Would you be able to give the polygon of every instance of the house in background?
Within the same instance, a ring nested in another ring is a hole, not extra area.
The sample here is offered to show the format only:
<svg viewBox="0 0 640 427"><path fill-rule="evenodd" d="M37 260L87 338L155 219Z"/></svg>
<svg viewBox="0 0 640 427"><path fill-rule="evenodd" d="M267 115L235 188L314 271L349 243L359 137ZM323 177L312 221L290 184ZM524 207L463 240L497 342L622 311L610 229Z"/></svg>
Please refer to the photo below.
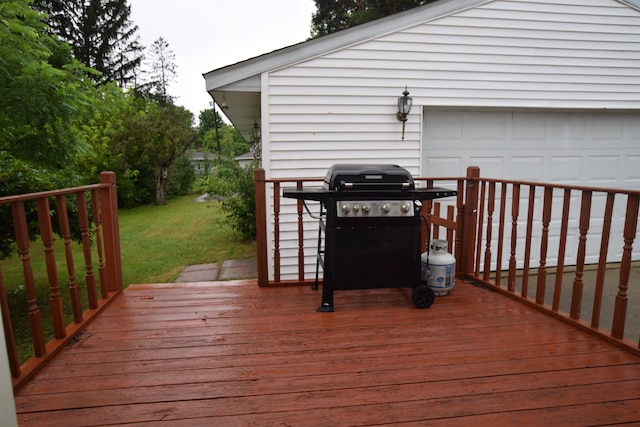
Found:
<svg viewBox="0 0 640 427"><path fill-rule="evenodd" d="M194 151L188 154L189 161L191 162L195 171L196 175L204 175L208 168L208 173L213 172L213 166L214 154L210 152Z"/></svg>
<svg viewBox="0 0 640 427"><path fill-rule="evenodd" d="M218 103L224 98L229 108L223 112L248 141L256 117L262 129L262 164L268 178L321 177L333 163L396 163L416 175L440 177L464 175L467 166L480 166L481 176L636 189L640 184L640 0L443 0L205 73L206 89ZM404 124L397 119L397 101L406 88L414 102ZM295 257L295 242L291 242L291 254Z"/></svg>

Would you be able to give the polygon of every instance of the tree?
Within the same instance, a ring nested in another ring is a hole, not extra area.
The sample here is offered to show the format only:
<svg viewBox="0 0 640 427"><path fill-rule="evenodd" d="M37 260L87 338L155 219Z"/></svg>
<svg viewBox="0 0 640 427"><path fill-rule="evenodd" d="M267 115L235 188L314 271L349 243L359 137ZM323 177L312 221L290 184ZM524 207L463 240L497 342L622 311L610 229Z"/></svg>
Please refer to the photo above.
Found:
<svg viewBox="0 0 640 427"><path fill-rule="evenodd" d="M51 32L72 46L74 56L88 67L95 69L101 73L92 75L93 80L97 83L116 82L122 87L136 80L136 72L142 61L142 47L136 34L137 28L130 20L130 7L127 0L34 0L34 7L38 10L47 13Z"/></svg>
<svg viewBox="0 0 640 427"><path fill-rule="evenodd" d="M318 37L326 35L393 14L435 1L436 0L315 0L317 10L312 17L312 37Z"/></svg>
<svg viewBox="0 0 640 427"><path fill-rule="evenodd" d="M164 38L161 37L154 41L150 49L151 73L152 80L148 83L151 88L151 93L162 103L166 103L173 100L168 93L168 88L171 82L175 79L177 72L177 66L175 63L175 55Z"/></svg>
<svg viewBox="0 0 640 427"><path fill-rule="evenodd" d="M155 188L155 203L159 205L166 205L166 198L165 189L170 176L171 167L192 145L196 137L196 131L193 125L193 114L183 107L177 106L170 102L162 105L155 101L137 97L129 109L125 112L118 127L112 131L109 138L112 155L112 160L118 162L117 168L126 176L135 178L133 185L142 188ZM133 204L140 204L148 201L143 198L133 200Z"/></svg>

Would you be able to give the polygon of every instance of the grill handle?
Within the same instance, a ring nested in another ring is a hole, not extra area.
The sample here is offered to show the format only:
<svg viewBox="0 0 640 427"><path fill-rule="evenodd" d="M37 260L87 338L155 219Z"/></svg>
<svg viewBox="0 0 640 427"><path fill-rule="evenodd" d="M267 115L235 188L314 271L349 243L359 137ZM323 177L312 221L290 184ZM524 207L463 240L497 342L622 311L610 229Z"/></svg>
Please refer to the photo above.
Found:
<svg viewBox="0 0 640 427"><path fill-rule="evenodd" d="M403 190L407 190L411 189L411 183L407 182L398 183L394 182L376 182L375 184L371 183L355 182L351 182L341 181L337 189L338 191L343 190L357 189L360 187L365 187L370 190L373 187L383 189L397 189L398 187Z"/></svg>

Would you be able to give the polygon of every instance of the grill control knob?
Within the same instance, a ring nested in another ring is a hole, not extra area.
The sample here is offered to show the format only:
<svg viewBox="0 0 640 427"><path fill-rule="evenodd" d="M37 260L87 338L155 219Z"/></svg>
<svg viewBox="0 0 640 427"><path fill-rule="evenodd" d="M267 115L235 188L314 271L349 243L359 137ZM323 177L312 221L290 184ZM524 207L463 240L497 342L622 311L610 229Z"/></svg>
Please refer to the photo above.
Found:
<svg viewBox="0 0 640 427"><path fill-rule="evenodd" d="M384 203L381 208L382 213L386 214L390 212L391 208L391 207L390 203Z"/></svg>
<svg viewBox="0 0 640 427"><path fill-rule="evenodd" d="M352 209L354 213L360 212L359 211L360 209L359 205L355 204L357 205L354 205Z"/></svg>
<svg viewBox="0 0 640 427"><path fill-rule="evenodd" d="M350 205L348 203L344 203L341 207L343 213L347 214L350 210Z"/></svg>
<svg viewBox="0 0 640 427"><path fill-rule="evenodd" d="M368 203L364 203L362 207L362 211L364 214L368 214L370 212L371 208L369 204Z"/></svg>
<svg viewBox="0 0 640 427"><path fill-rule="evenodd" d="M410 210L411 206L408 202L404 202L401 207L401 211L404 213L408 213Z"/></svg>

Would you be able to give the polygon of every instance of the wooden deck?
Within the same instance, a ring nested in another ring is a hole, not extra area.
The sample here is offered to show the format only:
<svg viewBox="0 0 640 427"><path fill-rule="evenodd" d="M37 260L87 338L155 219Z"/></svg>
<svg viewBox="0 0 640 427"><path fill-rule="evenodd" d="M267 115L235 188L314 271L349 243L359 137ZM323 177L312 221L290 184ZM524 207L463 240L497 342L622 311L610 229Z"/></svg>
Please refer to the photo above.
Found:
<svg viewBox="0 0 640 427"><path fill-rule="evenodd" d="M335 292L336 313L315 313L321 294L306 288L260 288L252 281L181 284L137 285L127 288L88 329L15 396L20 426L76 426L103 425L238 426L260 425L317 426L427 425L431 426L602 425L640 422L640 358L499 294L465 283L459 283L449 296L438 298L432 307L422 311L411 306L408 288Z"/></svg>

